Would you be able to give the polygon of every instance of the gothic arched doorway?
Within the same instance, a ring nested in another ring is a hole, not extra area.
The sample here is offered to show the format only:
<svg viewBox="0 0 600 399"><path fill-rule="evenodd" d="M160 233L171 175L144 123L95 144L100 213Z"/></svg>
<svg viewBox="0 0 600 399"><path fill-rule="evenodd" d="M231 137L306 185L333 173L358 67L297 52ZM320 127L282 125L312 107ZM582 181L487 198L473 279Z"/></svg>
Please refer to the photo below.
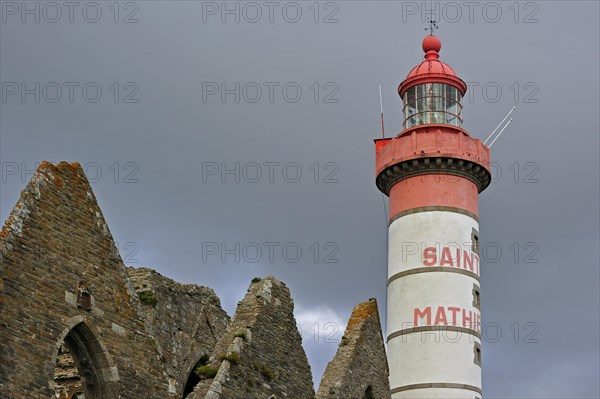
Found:
<svg viewBox="0 0 600 399"><path fill-rule="evenodd" d="M184 399L193 391L195 387L202 379L199 374L196 373L196 369L207 364L209 360L208 355L203 354L198 361L192 368L188 375L187 380L184 387L183 396Z"/></svg>
<svg viewBox="0 0 600 399"><path fill-rule="evenodd" d="M104 350L102 346L85 323L79 322L65 336L61 343L57 352L54 373L55 398L62 399L110 399L117 398L117 385L115 378L111 378L112 370Z"/></svg>

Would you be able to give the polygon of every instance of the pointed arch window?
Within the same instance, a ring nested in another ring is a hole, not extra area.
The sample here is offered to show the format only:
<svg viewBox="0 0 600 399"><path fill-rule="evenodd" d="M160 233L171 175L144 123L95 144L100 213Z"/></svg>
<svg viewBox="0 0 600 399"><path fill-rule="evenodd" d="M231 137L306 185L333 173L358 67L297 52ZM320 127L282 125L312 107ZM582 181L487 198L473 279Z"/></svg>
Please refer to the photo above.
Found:
<svg viewBox="0 0 600 399"><path fill-rule="evenodd" d="M55 397L62 399L115 399L119 398L117 382L114 377L109 375L111 367L104 349L91 330L84 322L80 322L71 329L60 343L56 355L55 365L52 378L54 382Z"/></svg>

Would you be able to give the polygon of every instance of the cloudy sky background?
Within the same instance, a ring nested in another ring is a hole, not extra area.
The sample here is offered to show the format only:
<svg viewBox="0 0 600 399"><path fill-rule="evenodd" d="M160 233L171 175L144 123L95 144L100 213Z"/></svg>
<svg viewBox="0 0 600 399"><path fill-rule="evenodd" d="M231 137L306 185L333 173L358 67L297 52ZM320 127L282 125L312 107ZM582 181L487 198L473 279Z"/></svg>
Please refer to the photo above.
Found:
<svg viewBox="0 0 600 399"><path fill-rule="evenodd" d="M2 84L0 123L1 190L0 217L5 221L38 161L78 161L84 166L126 264L151 267L178 281L213 287L231 316L253 276L276 275L290 287L317 385L334 352L353 305L375 296L383 316L386 308L386 219L382 196L374 185L374 138L380 137L378 84L382 85L387 135L401 132L401 102L395 91L410 69L421 61L427 2L378 1L274 2L271 16L265 3L227 2L228 9L239 9L239 23L235 14L222 14L222 2L156 1L77 3L70 22L69 9L62 5L62 15L38 2L27 2L29 8L40 7L40 20L21 11L22 3L2 1L0 32L0 77ZM599 58L599 3L595 1L540 1L532 2L476 2L471 9L462 2L432 2L439 12L442 56L470 86L464 105L465 128L476 138L485 138L514 105L514 122L492 148L495 182L480 197L480 224L484 251L482 263L483 321L489 325L484 344L483 386L487 398L595 398L599 396ZM10 94L23 83L31 89L40 81L40 102L32 95ZM210 94L214 87L234 89L239 81L239 103L233 94ZM236 250L238 255L214 250L214 244ZM225 169L234 170L238 163L241 176L220 173ZM76 82L71 103L66 82ZM57 84L63 96L55 102ZM103 94L94 102L98 86Z"/></svg>

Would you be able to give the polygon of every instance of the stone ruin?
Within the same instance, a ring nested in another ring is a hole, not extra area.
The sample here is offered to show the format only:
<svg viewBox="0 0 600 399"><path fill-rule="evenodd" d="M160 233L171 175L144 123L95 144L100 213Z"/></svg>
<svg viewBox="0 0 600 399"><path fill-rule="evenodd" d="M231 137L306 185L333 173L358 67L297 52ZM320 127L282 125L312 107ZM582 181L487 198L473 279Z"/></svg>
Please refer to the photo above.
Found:
<svg viewBox="0 0 600 399"><path fill-rule="evenodd" d="M43 162L26 187L0 233L0 399L165 399L169 398L212 399L390 399L387 362L376 301L372 299L355 307L335 358L329 363L316 395L309 365L293 313L294 306L287 285L273 277L255 278L231 319L222 308L220 301L212 289L190 284L180 284L150 269L125 267L90 186L79 164Z"/></svg>

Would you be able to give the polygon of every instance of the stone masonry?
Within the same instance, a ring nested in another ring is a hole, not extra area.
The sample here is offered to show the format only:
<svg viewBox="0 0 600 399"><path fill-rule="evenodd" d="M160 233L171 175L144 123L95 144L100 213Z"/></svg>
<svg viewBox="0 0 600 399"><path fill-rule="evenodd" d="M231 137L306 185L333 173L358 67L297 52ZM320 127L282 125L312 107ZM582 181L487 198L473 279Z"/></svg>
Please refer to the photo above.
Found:
<svg viewBox="0 0 600 399"><path fill-rule="evenodd" d="M125 268L84 173L78 164L61 163L56 166L44 162L25 189L0 234L0 399L24 399L56 397L54 376L57 361L64 361L58 353L63 343L74 359L81 378L86 382L85 398L181 398L184 383L200 352L209 352L229 321L214 293L208 289L183 287L151 273L147 279L158 301L152 309L142 303L127 277ZM142 270L133 279L143 285ZM169 304L174 311L165 310Z"/></svg>
<svg viewBox="0 0 600 399"><path fill-rule="evenodd" d="M90 186L79 164L43 162L26 187L0 233L0 399L167 399L171 398L212 399L314 399L312 376L293 314L293 302L288 288L274 277L254 280L231 321L221 306L220 300L210 288L178 283L150 269L125 267ZM368 301L355 309L343 342L321 383L323 390L336 396L322 396L320 389L317 398L389 398L387 367L376 304Z"/></svg>
<svg viewBox="0 0 600 399"><path fill-rule="evenodd" d="M183 285L161 275L152 269L142 268L127 268L127 275L135 290L146 303L142 301L145 315L146 327L150 334L155 340L161 363L165 365L171 391L182 397L187 380L193 369L203 356L208 356L226 329L230 319L221 307L220 301L212 289L190 284ZM144 298L155 298L156 303L147 303L155 301Z"/></svg>
<svg viewBox="0 0 600 399"><path fill-rule="evenodd" d="M320 385L316 398L321 399L390 399L390 390L388 376L388 367L376 299L372 299L367 302L359 304L354 308L335 358L328 364Z"/></svg>
<svg viewBox="0 0 600 399"><path fill-rule="evenodd" d="M206 379L197 386L189 399L220 399L281 398L310 399L314 398L313 384L310 367L302 345L302 339L296 325L293 313L293 302L287 287L273 276L263 279L254 279L244 299L240 302L229 327L214 349L209 365L219 369L214 379Z"/></svg>

